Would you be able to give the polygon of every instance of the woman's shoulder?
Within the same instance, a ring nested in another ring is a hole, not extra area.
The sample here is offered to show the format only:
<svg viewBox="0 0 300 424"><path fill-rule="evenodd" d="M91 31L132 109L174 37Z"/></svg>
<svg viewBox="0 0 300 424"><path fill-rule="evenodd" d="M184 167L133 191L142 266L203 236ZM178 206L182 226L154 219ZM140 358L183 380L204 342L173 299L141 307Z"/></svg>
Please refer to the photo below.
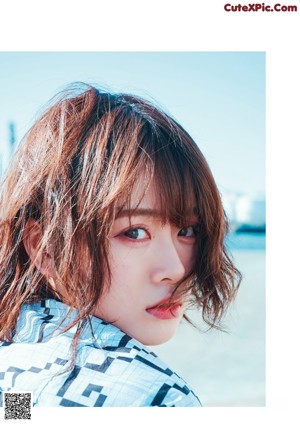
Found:
<svg viewBox="0 0 300 424"><path fill-rule="evenodd" d="M20 320L15 342L0 350L0 355L3 359L1 367L5 377L5 385L1 387L7 390L14 389L31 390L34 394L34 404L48 406L202 406L192 390L180 376L166 365L155 353L111 324L107 323L96 317L90 317L84 328L78 341L76 360L70 369L70 355L74 328L64 333L53 333L57 324L61 322L67 306L52 300L40 305L32 305L24 308Z"/></svg>
<svg viewBox="0 0 300 424"><path fill-rule="evenodd" d="M192 390L180 376L166 365L155 353L111 324L104 324L100 332L95 331L95 342L92 350L90 346L82 346L78 358L82 375L86 375L89 382L92 377L96 387L103 386L102 393L103 406L201 406L200 401Z"/></svg>
<svg viewBox="0 0 300 424"><path fill-rule="evenodd" d="M16 343L37 343L46 342L51 338L60 333L63 328L70 324L77 314L76 310L71 310L70 307L54 299L46 299L33 304L26 304L22 305L18 318L15 334L13 340ZM74 331L71 331L70 336L73 336Z"/></svg>

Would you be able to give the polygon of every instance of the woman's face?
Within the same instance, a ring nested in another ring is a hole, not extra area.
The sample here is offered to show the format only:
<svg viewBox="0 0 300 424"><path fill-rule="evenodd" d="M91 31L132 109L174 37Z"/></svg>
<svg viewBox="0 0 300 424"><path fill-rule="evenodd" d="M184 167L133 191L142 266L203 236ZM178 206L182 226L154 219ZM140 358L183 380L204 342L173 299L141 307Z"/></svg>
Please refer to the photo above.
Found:
<svg viewBox="0 0 300 424"><path fill-rule="evenodd" d="M109 244L109 260L112 277L109 288L99 301L93 314L112 323L130 336L147 345L154 345L164 343L173 336L186 308L187 300L175 295L174 302L171 307L157 308L161 304L167 302L176 284L180 280L190 272L194 265L196 248L196 233L197 217L191 215L190 224L183 228L178 228L168 223L163 226L158 211L158 204L156 199L154 186L152 184L129 221L128 210L123 210L116 219L112 228ZM133 191L131 198L131 206L134 210L143 192L142 184Z"/></svg>

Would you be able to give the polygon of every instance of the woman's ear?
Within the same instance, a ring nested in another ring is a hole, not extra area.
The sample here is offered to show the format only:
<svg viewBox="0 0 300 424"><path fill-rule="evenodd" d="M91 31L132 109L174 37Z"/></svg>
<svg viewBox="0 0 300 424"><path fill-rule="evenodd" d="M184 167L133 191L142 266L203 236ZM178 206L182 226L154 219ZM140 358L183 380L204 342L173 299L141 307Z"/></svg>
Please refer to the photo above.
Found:
<svg viewBox="0 0 300 424"><path fill-rule="evenodd" d="M39 223L35 219L29 218L26 223L23 234L23 243L28 256L39 271L48 279L55 276L55 270L52 258L45 250L43 252L40 248L40 243L43 235L41 227Z"/></svg>

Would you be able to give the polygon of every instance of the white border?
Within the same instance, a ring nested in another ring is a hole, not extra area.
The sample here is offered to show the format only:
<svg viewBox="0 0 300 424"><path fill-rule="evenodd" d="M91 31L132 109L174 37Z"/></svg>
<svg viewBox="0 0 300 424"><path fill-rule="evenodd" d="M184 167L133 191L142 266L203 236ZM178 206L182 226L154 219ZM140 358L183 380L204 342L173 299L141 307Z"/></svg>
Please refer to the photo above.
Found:
<svg viewBox="0 0 300 424"><path fill-rule="evenodd" d="M223 12L224 0L187 0L183 1L157 0L146 2L136 0L104 2L100 0L71 1L67 0L38 1L34 0L16 0L12 2L1 2L0 17L0 50L5 51L165 51L266 51L267 59L267 307L267 408L203 408L192 411L186 409L166 410L153 408L148 410L146 416L144 409L94 409L88 411L89 417L101 420L106 418L113 422L120 417L131 422L141 422L163 417L185 420L190 416L202 420L236 423L297 422L298 387L293 384L299 374L299 348L296 342L298 335L298 314L299 278L297 265L299 261L299 227L297 223L299 215L298 189L299 173L298 156L299 130L299 52L300 12L287 14L247 13L234 14ZM33 421L52 421L56 415L60 420L72 417L86 418L87 409L74 410L59 408L36 408L33 412ZM283 4L296 4L300 10L299 0L292 0Z"/></svg>

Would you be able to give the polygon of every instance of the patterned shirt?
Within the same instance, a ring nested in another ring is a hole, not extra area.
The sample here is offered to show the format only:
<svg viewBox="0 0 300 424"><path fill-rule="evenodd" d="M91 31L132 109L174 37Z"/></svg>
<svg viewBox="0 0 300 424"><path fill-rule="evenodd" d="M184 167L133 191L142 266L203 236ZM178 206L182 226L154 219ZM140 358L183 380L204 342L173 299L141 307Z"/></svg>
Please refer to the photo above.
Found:
<svg viewBox="0 0 300 424"><path fill-rule="evenodd" d="M12 343L0 341L0 393L12 390L16 392L28 391L32 392L33 406L170 406L201 406L199 399L183 380L160 360L157 355L116 327L92 315L81 332L78 343L76 359L72 365L72 341L77 325L61 334L61 329L71 323L77 314L76 310L71 311L67 305L53 299L49 299L37 304L23 306L18 320L16 334Z"/></svg>

